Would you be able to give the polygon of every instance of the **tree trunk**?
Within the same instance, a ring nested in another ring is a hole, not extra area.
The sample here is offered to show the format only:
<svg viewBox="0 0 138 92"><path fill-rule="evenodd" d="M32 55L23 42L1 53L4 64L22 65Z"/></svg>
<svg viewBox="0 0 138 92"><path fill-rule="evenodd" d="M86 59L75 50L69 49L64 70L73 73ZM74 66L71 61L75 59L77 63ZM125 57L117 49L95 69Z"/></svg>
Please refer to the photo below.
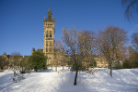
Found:
<svg viewBox="0 0 138 92"><path fill-rule="evenodd" d="M23 66L22 68L22 73L23 71Z"/></svg>
<svg viewBox="0 0 138 92"><path fill-rule="evenodd" d="M76 68L76 72L74 81L74 85L77 85L77 80L78 68Z"/></svg>
<svg viewBox="0 0 138 92"><path fill-rule="evenodd" d="M110 70L110 75L112 79L112 66L111 65L109 66Z"/></svg>
<svg viewBox="0 0 138 92"><path fill-rule="evenodd" d="M15 76L15 65L14 67L14 78Z"/></svg>
<svg viewBox="0 0 138 92"><path fill-rule="evenodd" d="M21 70L22 73L22 77L23 75L23 71L24 73L23 68L22 66L22 72Z"/></svg>
<svg viewBox="0 0 138 92"><path fill-rule="evenodd" d="M110 68L110 75L112 79L112 68Z"/></svg>
<svg viewBox="0 0 138 92"><path fill-rule="evenodd" d="M37 71L37 66L36 68L36 73Z"/></svg>
<svg viewBox="0 0 138 92"><path fill-rule="evenodd" d="M57 73L57 66L56 64L55 70Z"/></svg>

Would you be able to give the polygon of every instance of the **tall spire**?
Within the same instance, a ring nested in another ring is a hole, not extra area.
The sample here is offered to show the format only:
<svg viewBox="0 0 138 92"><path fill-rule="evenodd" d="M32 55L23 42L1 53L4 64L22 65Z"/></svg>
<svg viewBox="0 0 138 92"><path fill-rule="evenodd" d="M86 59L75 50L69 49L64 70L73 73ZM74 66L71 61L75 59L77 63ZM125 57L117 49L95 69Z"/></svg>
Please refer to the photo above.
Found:
<svg viewBox="0 0 138 92"><path fill-rule="evenodd" d="M51 8L49 8L49 10L47 20L48 22L52 22L52 17Z"/></svg>
<svg viewBox="0 0 138 92"><path fill-rule="evenodd" d="M49 12L51 12L51 6L49 9Z"/></svg>
<svg viewBox="0 0 138 92"><path fill-rule="evenodd" d="M34 44L32 50L33 51L35 51Z"/></svg>

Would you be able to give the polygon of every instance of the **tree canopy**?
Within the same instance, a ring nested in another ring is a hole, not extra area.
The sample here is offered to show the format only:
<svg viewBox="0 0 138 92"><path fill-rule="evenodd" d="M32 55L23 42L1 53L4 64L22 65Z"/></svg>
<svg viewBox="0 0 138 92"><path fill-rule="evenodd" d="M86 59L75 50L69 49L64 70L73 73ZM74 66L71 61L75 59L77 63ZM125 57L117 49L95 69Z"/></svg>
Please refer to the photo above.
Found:
<svg viewBox="0 0 138 92"><path fill-rule="evenodd" d="M101 31L103 30L99 31L97 39L97 46L100 53L101 54L105 57L109 65L110 71L110 75L112 78L112 70L113 62L118 61L120 61L119 55L123 55L121 54L125 53L126 49L125 51L125 45L128 39L127 36L127 32L123 29L117 27L111 26L107 26L109 27L105 28L105 30Z"/></svg>
<svg viewBox="0 0 138 92"><path fill-rule="evenodd" d="M29 57L29 61L32 65L33 68L37 73L38 69L46 69L47 68L46 65L47 57L45 56L43 52L38 50L38 51L33 52L33 54Z"/></svg>

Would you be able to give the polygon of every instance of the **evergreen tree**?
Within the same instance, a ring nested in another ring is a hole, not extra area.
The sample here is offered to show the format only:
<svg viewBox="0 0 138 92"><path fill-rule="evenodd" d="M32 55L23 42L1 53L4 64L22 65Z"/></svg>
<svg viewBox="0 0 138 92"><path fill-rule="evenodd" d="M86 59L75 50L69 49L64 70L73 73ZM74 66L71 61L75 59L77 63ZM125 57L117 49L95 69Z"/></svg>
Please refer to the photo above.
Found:
<svg viewBox="0 0 138 92"><path fill-rule="evenodd" d="M33 52L33 54L29 57L29 61L32 65L34 70L37 72L39 68L40 69L45 69L43 70L47 69L46 64L47 58L48 57L44 56L43 52L40 51L37 51Z"/></svg>

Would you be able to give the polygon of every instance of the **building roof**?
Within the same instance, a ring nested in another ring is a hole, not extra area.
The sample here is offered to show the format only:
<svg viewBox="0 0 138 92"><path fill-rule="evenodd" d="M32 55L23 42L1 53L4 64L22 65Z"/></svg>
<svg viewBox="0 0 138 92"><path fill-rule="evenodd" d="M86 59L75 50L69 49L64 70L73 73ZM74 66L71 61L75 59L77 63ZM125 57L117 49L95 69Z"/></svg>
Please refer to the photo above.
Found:
<svg viewBox="0 0 138 92"><path fill-rule="evenodd" d="M35 48L33 46L32 51L35 51Z"/></svg>
<svg viewBox="0 0 138 92"><path fill-rule="evenodd" d="M43 52L43 49L37 49L38 52L38 50Z"/></svg>
<svg viewBox="0 0 138 92"><path fill-rule="evenodd" d="M45 23L46 21L49 22L55 22L54 16L52 19L52 15L51 8L49 8L48 16L46 20L46 16L45 14L44 21Z"/></svg>

